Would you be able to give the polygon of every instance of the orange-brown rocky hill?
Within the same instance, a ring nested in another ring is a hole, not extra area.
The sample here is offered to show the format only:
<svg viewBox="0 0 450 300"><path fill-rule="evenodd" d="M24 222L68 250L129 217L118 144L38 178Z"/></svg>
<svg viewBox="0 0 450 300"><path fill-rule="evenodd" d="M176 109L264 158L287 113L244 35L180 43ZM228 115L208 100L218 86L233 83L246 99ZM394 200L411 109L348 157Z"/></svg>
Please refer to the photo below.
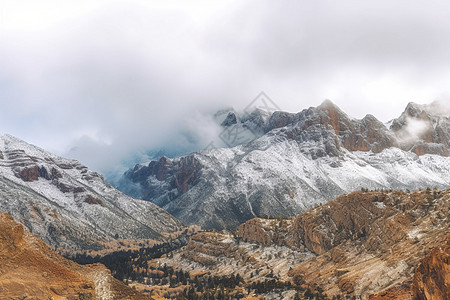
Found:
<svg viewBox="0 0 450 300"><path fill-rule="evenodd" d="M331 298L335 296L366 299L411 299L448 299L449 258L449 247L443 245L448 243L449 226L450 190L441 191L428 189L411 193L399 191L377 191L365 192L361 191L347 194L316 208L303 213L292 219L252 219L241 225L234 235L226 233L205 232L194 236L186 247L171 257L163 258L158 262L192 271L214 272L223 275L239 272L248 282L271 279L265 275L272 275L282 280L291 280L296 284L320 289Z"/></svg>
<svg viewBox="0 0 450 300"><path fill-rule="evenodd" d="M427 190L412 193L400 192L356 192L342 196L319 207L301 214L295 218L287 237L292 236L292 240L288 239L285 244L305 248L316 254L314 258L299 263L290 274L295 282L320 285L329 295L367 296L403 283L409 285L412 281L415 269L421 260L435 248L440 247L447 238L449 226L450 191ZM435 259L431 259L416 271L415 285L426 293L432 294L431 290L435 290L427 280L427 274L440 274L448 279L448 264L444 267L427 269ZM446 256L448 261L448 246L439 252ZM441 288L446 280L439 280L434 283ZM242 236L245 241L249 239L244 232ZM279 244L279 237L275 236L275 242ZM446 298L426 298L417 299L444 299Z"/></svg>
<svg viewBox="0 0 450 300"><path fill-rule="evenodd" d="M14 221L10 215L2 213L0 217L0 299L56 299L87 300L102 299L106 300L113 299L151 299L148 297L140 294L112 277L109 270L100 264L82 266L64 258L50 250L48 246L18 223Z"/></svg>

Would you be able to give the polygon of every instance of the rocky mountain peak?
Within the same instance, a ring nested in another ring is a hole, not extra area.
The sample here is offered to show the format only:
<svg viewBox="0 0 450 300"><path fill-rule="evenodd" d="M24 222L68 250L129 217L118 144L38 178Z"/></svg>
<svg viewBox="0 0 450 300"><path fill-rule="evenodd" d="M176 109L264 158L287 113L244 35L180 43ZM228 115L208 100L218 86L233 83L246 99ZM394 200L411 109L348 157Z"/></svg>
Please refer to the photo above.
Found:
<svg viewBox="0 0 450 300"><path fill-rule="evenodd" d="M448 156L450 152L450 116L443 105L437 102L427 105L420 105L410 102L399 118L394 119L390 128L394 133L397 139L400 148L416 153L417 155L430 154L436 154L444 156Z"/></svg>
<svg viewBox="0 0 450 300"><path fill-rule="evenodd" d="M421 105L413 102L409 102L406 107L404 113L405 114L410 117L419 118L427 113L426 107L425 105Z"/></svg>
<svg viewBox="0 0 450 300"><path fill-rule="evenodd" d="M329 99L325 99L318 107L320 109L325 109L340 110L340 109L333 101Z"/></svg>
<svg viewBox="0 0 450 300"><path fill-rule="evenodd" d="M425 115L428 115L429 118L444 117L450 117L450 104L440 100L436 100L428 104L418 104L413 102L409 102L406 107L403 113L410 117L417 118L425 118Z"/></svg>
<svg viewBox="0 0 450 300"><path fill-rule="evenodd" d="M277 111L272 114L268 120L267 127L267 131L268 131L279 128L285 127L291 124L295 121L297 121L296 114L281 111Z"/></svg>
<svg viewBox="0 0 450 300"><path fill-rule="evenodd" d="M237 118L235 113L231 111L230 111L220 125L223 127L232 126L230 125L237 124Z"/></svg>
<svg viewBox="0 0 450 300"><path fill-rule="evenodd" d="M341 131L351 130L350 122L351 121L347 114L342 111L339 107L330 100L325 100L322 104L317 107L317 110L323 111L327 114L326 118L320 118L318 121L325 125L331 125L338 135Z"/></svg>

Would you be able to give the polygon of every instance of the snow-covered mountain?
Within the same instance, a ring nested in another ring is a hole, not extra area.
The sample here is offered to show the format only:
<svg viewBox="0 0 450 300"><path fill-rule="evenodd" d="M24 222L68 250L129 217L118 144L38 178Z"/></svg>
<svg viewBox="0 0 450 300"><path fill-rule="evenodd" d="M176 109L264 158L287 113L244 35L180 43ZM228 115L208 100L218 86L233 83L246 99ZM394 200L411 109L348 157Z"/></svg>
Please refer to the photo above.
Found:
<svg viewBox="0 0 450 300"><path fill-rule="evenodd" d="M104 245L116 239L149 239L164 240L168 234L178 229L181 225L179 221L157 206L147 201L137 200L123 194L109 185L105 184L101 175L91 171L77 161L61 158L9 135L1 135L0 140L0 211L9 213L17 221L23 224L33 233L49 244L69 249L99 249Z"/></svg>
<svg viewBox="0 0 450 300"><path fill-rule="evenodd" d="M422 105L410 103L399 118L391 122L391 126L387 127L370 114L360 120L351 118L330 101L326 101L317 107L306 109L296 114L276 111L268 117L255 117L260 122L252 122L252 132L262 132L262 136L251 141L232 148L212 149L172 159L163 157L146 165L137 165L125 173L123 182L128 180L133 196L153 202L188 224L197 224L207 228L235 227L241 223L256 216L291 216L342 194L363 188L376 189L416 189L430 187L450 187L450 117L437 108L438 104ZM223 127L239 125L245 127L245 122L236 122L232 113L228 113L222 122Z"/></svg>

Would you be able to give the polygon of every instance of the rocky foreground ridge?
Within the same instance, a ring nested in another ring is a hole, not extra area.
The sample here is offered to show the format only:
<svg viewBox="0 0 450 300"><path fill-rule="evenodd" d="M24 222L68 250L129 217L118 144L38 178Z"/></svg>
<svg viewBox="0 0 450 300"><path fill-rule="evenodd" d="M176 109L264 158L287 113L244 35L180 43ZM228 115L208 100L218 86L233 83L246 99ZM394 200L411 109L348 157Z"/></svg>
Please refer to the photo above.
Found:
<svg viewBox="0 0 450 300"><path fill-rule="evenodd" d="M97 300L130 299L142 300L151 298L138 293L112 277L109 270L99 264L82 266L64 258L51 251L48 246L31 233L20 224L14 221L8 214L2 213L0 219L0 299L48 299Z"/></svg>
<svg viewBox="0 0 450 300"><path fill-rule="evenodd" d="M246 116L237 124L237 116L230 112L222 124L225 128L238 125L252 131L258 138L248 143L231 148L207 150L173 159L165 157L144 165L138 165L126 172L119 188L130 192L133 196L150 201L162 207L187 224L196 224L208 228L233 228L250 219L264 215L290 217L343 194L364 188L376 189L414 190L429 187L448 188L450 184L450 115L438 102L427 105L408 104L401 116L385 125L370 114L360 120L351 118L329 100L319 106L306 109L296 114L279 112L268 115L258 111Z"/></svg>
<svg viewBox="0 0 450 300"><path fill-rule="evenodd" d="M141 239L154 240L166 240L170 234L181 228L181 223L161 208L147 201L137 200L123 194L104 182L101 175L88 169L76 161L59 157L9 135L1 135L0 140L0 212L7 212L17 221L23 224L34 234L50 245L73 250L92 249L97 250L126 239L133 240Z"/></svg>
<svg viewBox="0 0 450 300"><path fill-rule="evenodd" d="M290 281L296 285L322 291L330 298L335 296L360 297L364 299L435 299L448 299L450 284L449 251L450 235L449 230L450 190L427 190L412 193L393 191L356 192L347 194L316 208L303 213L292 219L253 219L241 225L235 233L204 232L194 236L185 248L168 257L159 259L155 263L168 265L192 272L208 272L219 275L240 274L245 280L252 282L272 280ZM276 291L266 295L268 299L290 298L289 291Z"/></svg>

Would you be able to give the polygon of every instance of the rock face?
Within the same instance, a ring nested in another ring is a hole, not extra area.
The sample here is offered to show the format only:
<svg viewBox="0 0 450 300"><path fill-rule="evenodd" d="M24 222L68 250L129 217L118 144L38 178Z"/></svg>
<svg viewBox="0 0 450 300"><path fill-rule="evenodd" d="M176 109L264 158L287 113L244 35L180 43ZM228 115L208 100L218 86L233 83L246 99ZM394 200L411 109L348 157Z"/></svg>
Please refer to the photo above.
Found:
<svg viewBox="0 0 450 300"><path fill-rule="evenodd" d="M194 156L187 156L176 159L170 159L163 156L157 161L150 162L148 166L141 167L137 167L132 171L128 171L127 175L132 180L136 182L142 182L144 194L141 196L145 199L154 199L152 202L162 207L170 202L171 199L175 197L175 195L186 193L189 187L193 185L199 174L201 166ZM158 189L153 189L154 182L147 180L147 178L154 178L159 182L165 182L166 184ZM160 197L161 194L168 190L173 191L174 192L166 197Z"/></svg>
<svg viewBox="0 0 450 300"><path fill-rule="evenodd" d="M450 232L447 236L447 243L442 246L434 248L421 262L414 274L414 280L411 289L413 294L412 299L422 300L425 299L434 299L439 300L450 299Z"/></svg>
<svg viewBox="0 0 450 300"><path fill-rule="evenodd" d="M253 242L264 245L293 246L294 238L292 231L293 220L289 219L283 219L252 219L239 226L237 230L237 236L246 242ZM304 247L300 250L304 251Z"/></svg>
<svg viewBox="0 0 450 300"><path fill-rule="evenodd" d="M109 271L101 264L81 266L58 255L50 250L48 246L41 241L21 225L15 222L9 214L1 213L0 218L0 299L71 299L75 300L116 299L151 299L137 293L112 277Z"/></svg>
<svg viewBox="0 0 450 300"><path fill-rule="evenodd" d="M437 102L427 105L418 105L414 103L409 103L407 107L400 117L392 122L391 128L398 138L400 147L413 152L419 155L427 154L436 154L445 156L449 156L450 142L450 119L447 109Z"/></svg>
<svg viewBox="0 0 450 300"><path fill-rule="evenodd" d="M258 138L232 148L214 149L172 159L163 157L146 165L139 165L125 173L123 181L134 187L133 196L150 201L162 207L185 223L201 225L205 228L234 228L243 222L258 216L291 217L305 210L344 194L366 187L372 189L405 189L414 190L429 187L448 188L450 184L450 159L447 154L450 147L450 117L434 107L438 104L424 105L410 104L398 119L392 121L392 125L387 127L370 114L360 120L351 118L329 100L319 106L296 113L276 112L268 116L258 111L240 118L238 123L226 122L230 126L240 126L251 130ZM224 120L228 120L229 113L222 112ZM124 190L129 190L125 183Z"/></svg>
<svg viewBox="0 0 450 300"><path fill-rule="evenodd" d="M236 124L237 124L237 118L235 113L231 112L229 112L227 116L223 122L222 121L221 126L225 127L230 126Z"/></svg>
<svg viewBox="0 0 450 300"><path fill-rule="evenodd" d="M126 239L148 239L165 240L167 236L181 226L179 221L157 206L146 201L136 200L121 193L103 182L102 176L97 173L91 171L76 161L65 159L54 155L11 136L5 135L0 137L0 148L4 158L0 160L0 211L7 212L12 215L14 219L25 225L31 232L37 235L45 242L51 245L73 250L90 249L100 249L107 243L117 238Z"/></svg>
<svg viewBox="0 0 450 300"><path fill-rule="evenodd" d="M319 255L325 253L349 240L365 240L364 249L371 251L378 251L382 245L391 246L406 237L407 233L400 229L406 224L412 223L415 218L420 217L419 213L426 214L427 210L412 211L411 208L423 205L428 205L427 200L417 200L401 193L394 193L390 195L384 192L374 193L356 192L343 196L322 206L320 210L313 210L300 215L295 219L293 231L297 233L295 238L296 242L304 242L307 248ZM410 211L407 215L399 214L407 204ZM415 200L420 203L411 202Z"/></svg>
<svg viewBox="0 0 450 300"><path fill-rule="evenodd" d="M450 249L450 236L448 233L446 242L443 244L434 248L427 256L421 260L419 265L415 269L413 281L408 281L390 288L375 295L370 295L368 299L372 300L390 299L395 300L407 300L411 299L416 300L423 300L427 299L440 300L449 299L450 295L450 269L449 265Z"/></svg>

